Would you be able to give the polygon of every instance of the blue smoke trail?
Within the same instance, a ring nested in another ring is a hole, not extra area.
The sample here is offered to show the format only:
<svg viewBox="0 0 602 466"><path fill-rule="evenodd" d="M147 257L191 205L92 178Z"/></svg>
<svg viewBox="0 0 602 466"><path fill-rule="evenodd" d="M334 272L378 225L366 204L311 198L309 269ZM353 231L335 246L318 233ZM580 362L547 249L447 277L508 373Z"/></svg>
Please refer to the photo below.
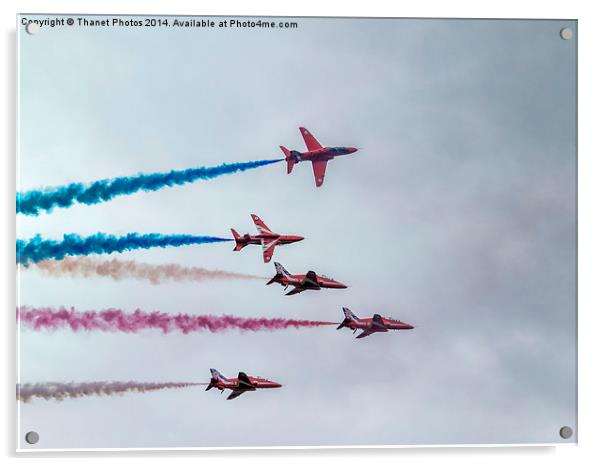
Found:
<svg viewBox="0 0 602 466"><path fill-rule="evenodd" d="M146 249L156 247L175 247L188 245L232 241L229 239L207 236L181 235L165 235L156 233L146 234L129 233L125 236L119 237L102 233L98 233L88 237L82 237L76 234L65 234L62 241L50 240L44 240L38 235L28 240L16 240L16 253L17 263L27 265L48 259L62 259L66 256L98 254L127 251L137 249Z"/></svg>
<svg viewBox="0 0 602 466"><path fill-rule="evenodd" d="M74 202L90 205L110 200L116 196L131 194L141 190L154 191L167 187L189 183L199 180L207 180L221 176L256 168L282 161L282 159L276 159L224 164L213 167L202 167L164 173L142 174L130 177L122 177L97 181L90 184L74 183L60 187L29 191L16 194L16 212L28 215L38 215L41 210L50 211L55 207L70 207Z"/></svg>

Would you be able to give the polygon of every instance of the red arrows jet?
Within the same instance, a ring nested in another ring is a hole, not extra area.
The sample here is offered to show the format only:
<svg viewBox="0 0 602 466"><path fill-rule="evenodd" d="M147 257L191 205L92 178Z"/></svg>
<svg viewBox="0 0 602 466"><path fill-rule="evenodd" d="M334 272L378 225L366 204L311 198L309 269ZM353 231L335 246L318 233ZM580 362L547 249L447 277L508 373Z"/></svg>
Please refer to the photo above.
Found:
<svg viewBox="0 0 602 466"><path fill-rule="evenodd" d="M353 330L354 335L358 329L364 330L355 338L364 338L376 332L387 332L390 330L396 330L413 329L413 326L397 320L385 318L378 314L374 314L373 318L363 318L361 319L356 316L347 308L343 307L345 318L341 324L337 328L337 330L346 327Z"/></svg>
<svg viewBox="0 0 602 466"><path fill-rule="evenodd" d="M323 184L326 168L328 161L338 156L352 154L359 149L352 147L323 147L306 128L300 127L301 134L307 147L307 152L301 152L293 150L289 150L283 146L280 147L284 154L287 162L287 174L291 173L295 164L302 161L311 161L312 163L316 186L319 187Z"/></svg>
<svg viewBox="0 0 602 466"><path fill-rule="evenodd" d="M214 387L218 389L222 392L226 389L232 390L231 394L227 397L227 401L233 399L248 391L256 391L257 389L272 388L279 388L283 385L272 381L258 377L248 376L243 372L240 371L237 378L225 378L220 372L215 369L211 368L211 379L205 391L207 391Z"/></svg>
<svg viewBox="0 0 602 466"><path fill-rule="evenodd" d="M333 288L342 289L347 288L347 286L332 279L322 276L317 275L314 271L308 271L307 274L292 275L279 263L275 261L276 275L265 285L269 285L273 283L279 283L287 289L289 285L295 288L287 293L286 294L287 296L297 294L307 290L319 290L323 288Z"/></svg>
<svg viewBox="0 0 602 466"><path fill-rule="evenodd" d="M276 245L284 245L300 241L304 239L302 236L282 235L271 231L263 221L256 214L251 214L252 219L256 226L259 234L257 235L252 235L246 234L241 236L235 230L231 228L231 231L236 243L234 251L239 251L249 244L261 244L263 249L263 257L264 263L268 263L272 258Z"/></svg>

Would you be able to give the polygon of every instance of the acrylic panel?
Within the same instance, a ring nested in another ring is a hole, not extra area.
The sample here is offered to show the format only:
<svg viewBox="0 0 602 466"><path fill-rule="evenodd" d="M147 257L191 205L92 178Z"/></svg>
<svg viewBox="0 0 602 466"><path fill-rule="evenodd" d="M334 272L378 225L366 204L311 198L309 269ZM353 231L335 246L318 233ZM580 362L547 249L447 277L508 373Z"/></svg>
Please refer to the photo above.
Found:
<svg viewBox="0 0 602 466"><path fill-rule="evenodd" d="M561 20L116 16L22 14L17 17L18 65L17 244L17 436L19 449L176 448L576 443L577 439L576 106L577 21Z"/></svg>

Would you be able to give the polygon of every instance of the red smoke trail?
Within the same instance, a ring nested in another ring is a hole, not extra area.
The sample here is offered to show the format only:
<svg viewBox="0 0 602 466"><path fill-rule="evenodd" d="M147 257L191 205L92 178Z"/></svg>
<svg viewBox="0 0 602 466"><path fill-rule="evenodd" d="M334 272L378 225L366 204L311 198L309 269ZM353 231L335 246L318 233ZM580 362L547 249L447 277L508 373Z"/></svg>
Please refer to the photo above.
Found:
<svg viewBox="0 0 602 466"><path fill-rule="evenodd" d="M201 385L207 385L202 383L142 383L130 381L128 382L100 382L78 383L57 383L53 382L29 384L17 384L17 399L26 402L30 401L33 397L38 397L47 399L63 400L67 398L77 398L94 395L107 395L122 394L126 392L140 392L140 393L171 388L183 388Z"/></svg>
<svg viewBox="0 0 602 466"><path fill-rule="evenodd" d="M131 279L146 280L153 284L157 284L167 281L194 281L198 282L217 279L222 280L228 280L237 279L241 280L258 279L266 279L260 276L217 270L211 270L198 267L186 267L175 264L154 265L130 260L125 261L116 259L108 260L101 260L88 257L80 257L78 258L65 258L61 260L50 260L39 262L32 265L51 276L59 276L68 274L75 277L82 277L87 278L92 276L109 277L117 281L124 279Z"/></svg>
<svg viewBox="0 0 602 466"><path fill-rule="evenodd" d="M143 330L152 329L159 329L166 333L177 331L187 334L191 332L206 331L214 333L229 330L254 331L270 331L291 328L314 327L337 324L330 322L276 318L253 318L237 317L229 315L215 316L210 315L172 314L157 312L146 313L138 309L131 314L118 309L79 312L72 309L61 308L57 310L50 308L39 308L19 307L17 311L17 318L26 326L35 330L45 329L54 330L70 327L74 331L92 331L136 333Z"/></svg>

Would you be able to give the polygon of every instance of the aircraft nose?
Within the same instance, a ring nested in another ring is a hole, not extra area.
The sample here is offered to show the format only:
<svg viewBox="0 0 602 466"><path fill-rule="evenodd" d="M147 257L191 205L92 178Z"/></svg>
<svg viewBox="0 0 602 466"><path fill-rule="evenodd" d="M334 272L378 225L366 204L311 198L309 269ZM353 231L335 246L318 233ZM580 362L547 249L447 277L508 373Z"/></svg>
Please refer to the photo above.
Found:
<svg viewBox="0 0 602 466"><path fill-rule="evenodd" d="M358 149L354 147L350 147L348 148L349 152L350 153L354 153L358 151Z"/></svg>

